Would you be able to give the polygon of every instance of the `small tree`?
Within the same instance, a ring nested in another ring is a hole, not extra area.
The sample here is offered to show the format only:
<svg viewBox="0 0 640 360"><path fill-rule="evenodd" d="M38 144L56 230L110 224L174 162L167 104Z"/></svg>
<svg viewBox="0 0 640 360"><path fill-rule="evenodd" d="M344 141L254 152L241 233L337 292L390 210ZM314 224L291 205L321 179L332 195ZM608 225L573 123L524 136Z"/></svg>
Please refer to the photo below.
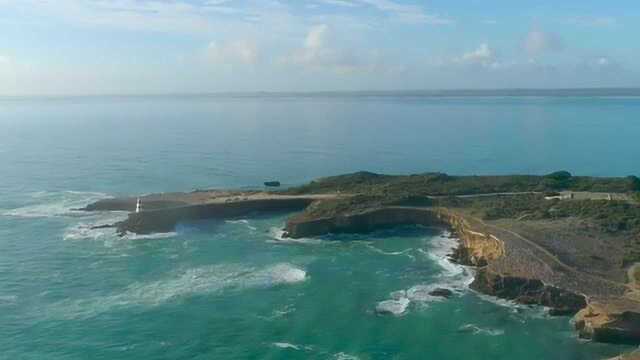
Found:
<svg viewBox="0 0 640 360"><path fill-rule="evenodd" d="M629 181L629 190L631 191L640 192L640 178L639 178L636 176L628 176L627 178Z"/></svg>
<svg viewBox="0 0 640 360"><path fill-rule="evenodd" d="M554 180L560 181L564 181L569 180L572 176L571 172L565 171L558 171L552 173L545 176L546 178L550 178Z"/></svg>

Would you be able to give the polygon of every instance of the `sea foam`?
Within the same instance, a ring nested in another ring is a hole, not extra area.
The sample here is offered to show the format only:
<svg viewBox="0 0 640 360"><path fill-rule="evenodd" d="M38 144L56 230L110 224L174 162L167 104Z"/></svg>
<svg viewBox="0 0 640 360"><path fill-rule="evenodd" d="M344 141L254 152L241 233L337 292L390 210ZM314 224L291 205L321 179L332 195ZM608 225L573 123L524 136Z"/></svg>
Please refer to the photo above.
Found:
<svg viewBox="0 0 640 360"><path fill-rule="evenodd" d="M459 332L468 332L473 334L477 334L491 336L497 336L504 335L504 330L498 329L486 328L480 327L474 324L465 324L458 329Z"/></svg>
<svg viewBox="0 0 640 360"><path fill-rule="evenodd" d="M314 238L301 238L297 239L289 238L284 236L285 232L282 227L271 227L269 231L270 239L266 242L277 244L291 244L314 245L328 244L332 242L320 239Z"/></svg>
<svg viewBox="0 0 640 360"><path fill-rule="evenodd" d="M391 300L385 300L377 304L376 311L380 313L403 314L408 308L410 303L417 303L423 305L433 302L443 301L446 298L430 295L435 290L441 288L451 290L454 295L459 295L465 292L473 280L474 273L470 268L451 262L449 256L457 246L457 240L451 237L448 231L431 239L427 250L418 249L424 256L437 264L441 270L434 278L433 282L428 284L418 284L404 290L393 291L390 295Z"/></svg>
<svg viewBox="0 0 640 360"><path fill-rule="evenodd" d="M250 288L267 288L281 285L298 283L306 280L307 276L304 270L288 263L280 263L258 269L238 264L224 264L188 269L160 280L142 283L134 283L118 294L84 299L64 301L56 304L50 312L57 317L68 318L89 318L108 311L134 306L152 307L194 296L216 293L225 290L240 290Z"/></svg>
<svg viewBox="0 0 640 360"><path fill-rule="evenodd" d="M29 205L12 209L0 210L2 215L13 217L31 218L54 217L60 216L71 217L77 217L90 216L91 214L83 211L73 210L85 206L90 203L103 199L110 198L107 194L96 192L62 191L56 192L38 192L30 194L30 198L25 202Z"/></svg>

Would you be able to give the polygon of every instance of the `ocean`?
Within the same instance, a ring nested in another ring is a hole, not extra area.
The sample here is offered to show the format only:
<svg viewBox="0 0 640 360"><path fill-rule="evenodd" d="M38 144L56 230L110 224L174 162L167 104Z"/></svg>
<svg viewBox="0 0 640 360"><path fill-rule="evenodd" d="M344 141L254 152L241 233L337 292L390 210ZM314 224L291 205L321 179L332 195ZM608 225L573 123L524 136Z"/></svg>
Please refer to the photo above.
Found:
<svg viewBox="0 0 640 360"><path fill-rule="evenodd" d="M320 177L362 170L398 174L440 171L452 174L543 174L562 169L579 175L612 176L640 175L637 158L640 153L640 97L554 96L428 96L417 94L322 95L302 96L291 94L276 96L259 95L20 98L0 98L0 359L568 359L602 359L630 348L578 340L568 317L549 317L543 308L520 306L476 293L468 289L474 270L449 263L445 257L456 242L439 228L400 227L367 234L330 236L320 239L284 240L280 232L289 213L264 214L222 221L203 221L180 224L172 233L118 237L109 229L91 230L91 225L111 223L126 216L122 213L85 213L73 210L95 200L114 196L200 189L256 189L266 180L278 180L287 187ZM427 294L437 286L454 289L454 297L444 300Z"/></svg>

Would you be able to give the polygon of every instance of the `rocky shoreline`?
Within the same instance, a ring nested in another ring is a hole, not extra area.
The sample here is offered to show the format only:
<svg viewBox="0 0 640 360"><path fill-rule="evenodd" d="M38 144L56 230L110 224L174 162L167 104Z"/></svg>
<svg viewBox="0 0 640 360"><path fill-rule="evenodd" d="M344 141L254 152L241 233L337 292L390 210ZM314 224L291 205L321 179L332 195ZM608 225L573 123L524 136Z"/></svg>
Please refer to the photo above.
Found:
<svg viewBox="0 0 640 360"><path fill-rule="evenodd" d="M393 207L374 210L349 216L319 219L302 219L304 215L292 218L287 222L285 236L300 238L324 235L328 233L352 233L369 232L381 227L409 225L437 226L447 228L460 240L459 246L451 256L452 260L461 264L477 267L476 276L470 288L485 294L529 305L538 305L549 307L551 315L573 315L586 306L585 296L553 286L546 285L538 279L505 275L491 269L488 265L493 261L505 256L504 243L491 233L484 233L472 228L464 217L447 209L427 209Z"/></svg>
<svg viewBox="0 0 640 360"><path fill-rule="evenodd" d="M384 227L403 225L421 225L448 229L459 241L459 245L452 255L452 260L461 264L477 267L476 275L470 287L478 292L523 304L547 306L551 315L575 315L575 326L580 337L600 342L640 344L640 297L632 282L620 278L625 266L617 268L618 260L608 260L599 255L606 246L595 237L590 248L572 249L573 243L553 241L556 236L552 230L524 231L539 223L516 221L504 222L484 220L476 215L472 207L460 205L460 201L477 196L500 204L506 201L519 204L525 201L541 202L529 188L520 198L517 192L510 192L507 200L499 193L455 196L414 194L403 184L398 196L388 186L396 181L393 177L357 173L345 180L330 178L295 190L275 193L199 191L191 193L159 194L141 198L145 206L143 211L130 213L126 220L115 225L121 233L132 232L141 234L172 231L178 222L214 218L230 218L257 212L284 211L299 211L287 220L284 236L293 238L316 237L331 233L365 233ZM87 206L86 211L113 210L132 210L135 206L135 198L107 199ZM447 183L453 180L444 175L436 174L425 180ZM365 192L372 189L384 195L365 196L359 195L363 188ZM507 191L512 189L503 184L504 180L491 177L483 182L499 182ZM433 203L434 198L447 200L446 206ZM526 177L525 180L534 184L537 178ZM411 177L407 181L415 182L423 179ZM348 186L351 193L340 191ZM554 201L553 205L571 204ZM606 180L619 185L617 180ZM518 219L531 215L526 213ZM595 180L595 185L603 181Z"/></svg>

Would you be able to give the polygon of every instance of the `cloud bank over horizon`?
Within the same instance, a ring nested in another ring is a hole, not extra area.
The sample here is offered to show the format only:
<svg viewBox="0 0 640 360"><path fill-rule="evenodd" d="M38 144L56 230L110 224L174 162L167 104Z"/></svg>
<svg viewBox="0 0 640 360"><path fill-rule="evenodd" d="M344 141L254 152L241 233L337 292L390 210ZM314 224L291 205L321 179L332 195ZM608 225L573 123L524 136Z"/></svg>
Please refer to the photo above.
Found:
<svg viewBox="0 0 640 360"><path fill-rule="evenodd" d="M355 0L0 0L0 30L4 37L0 44L0 95L53 94L114 94L249 91L283 91L496 88L528 87L545 88L640 86L639 50L634 38L640 28L640 4L624 0L612 5L572 0L559 4L550 0L513 2L502 0L475 1Z"/></svg>

